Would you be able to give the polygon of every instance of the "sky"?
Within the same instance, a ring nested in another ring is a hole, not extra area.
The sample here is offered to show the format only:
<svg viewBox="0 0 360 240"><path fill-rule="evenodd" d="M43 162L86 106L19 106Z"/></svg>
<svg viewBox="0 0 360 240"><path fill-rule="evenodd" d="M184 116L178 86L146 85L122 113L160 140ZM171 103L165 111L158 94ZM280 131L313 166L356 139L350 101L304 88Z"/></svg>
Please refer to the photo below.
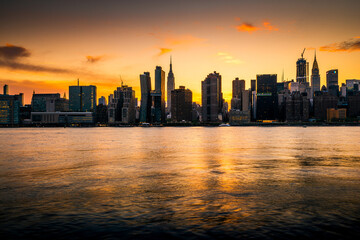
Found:
<svg viewBox="0 0 360 240"><path fill-rule="evenodd" d="M169 70L169 60L172 55L175 80L175 87L184 86L193 91L193 101L201 103L201 82L210 73L216 71L222 75L222 90L226 101L230 101L232 81L237 77L246 80L246 88L250 88L250 79L256 79L256 74L278 74L278 81L296 79L296 62L305 47L304 57L312 68L315 51L319 65L322 85L326 83L326 71L338 68L340 85L347 79L360 79L360 1L356 0L308 0L296 1L274 0L270 1L260 0L198 0L166 1L162 0L102 1L38 0L34 1L4 0L0 2L0 85L9 84L10 94L24 93L26 103L30 103L33 91L37 93L65 93L68 97L68 86L77 84L78 77L81 85L96 85L98 97L103 96L108 97L122 82L135 90L136 97L141 98L139 75L145 72L150 72L153 88L155 66L162 66L166 76Z"/></svg>

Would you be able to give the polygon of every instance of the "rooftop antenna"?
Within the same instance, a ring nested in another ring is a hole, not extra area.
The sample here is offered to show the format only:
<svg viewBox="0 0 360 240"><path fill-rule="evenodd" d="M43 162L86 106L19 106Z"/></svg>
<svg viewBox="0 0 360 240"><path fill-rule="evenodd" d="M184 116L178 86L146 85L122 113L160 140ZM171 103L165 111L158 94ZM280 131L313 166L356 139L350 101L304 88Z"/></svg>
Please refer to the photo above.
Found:
<svg viewBox="0 0 360 240"><path fill-rule="evenodd" d="M119 77L121 81L121 87L123 87L123 81L121 75L119 75Z"/></svg>
<svg viewBox="0 0 360 240"><path fill-rule="evenodd" d="M77 80L77 84L79 87L79 77Z"/></svg>

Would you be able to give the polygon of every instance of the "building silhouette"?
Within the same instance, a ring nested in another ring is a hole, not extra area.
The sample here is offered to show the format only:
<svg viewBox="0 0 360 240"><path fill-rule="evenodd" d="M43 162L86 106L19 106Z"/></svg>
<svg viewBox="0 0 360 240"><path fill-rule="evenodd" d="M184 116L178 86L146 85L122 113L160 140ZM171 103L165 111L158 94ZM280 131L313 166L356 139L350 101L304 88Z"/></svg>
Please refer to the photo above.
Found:
<svg viewBox="0 0 360 240"><path fill-rule="evenodd" d="M140 79L141 95L141 99L140 112L139 121L143 123L145 122L150 123L151 121L151 111L152 101L150 93L151 91L151 82L150 73L148 72L144 72L144 74L140 74Z"/></svg>
<svg viewBox="0 0 360 240"><path fill-rule="evenodd" d="M277 80L277 74L264 74L262 75L257 75L257 98L256 103L257 101L256 112L256 120L275 120L277 117Z"/></svg>
<svg viewBox="0 0 360 240"><path fill-rule="evenodd" d="M108 115L108 119L109 123L114 124L130 124L135 123L135 104L136 106L135 99L135 91L130 87L126 85L122 85L122 86L117 88L114 92L114 94L109 95Z"/></svg>
<svg viewBox="0 0 360 240"><path fill-rule="evenodd" d="M202 122L217 122L222 121L223 96L221 88L222 84L221 83L221 75L216 72L209 74L202 83Z"/></svg>
<svg viewBox="0 0 360 240"><path fill-rule="evenodd" d="M163 123L166 121L165 116L165 73L160 66L157 66L155 70L155 90L151 91L151 96L153 97L154 109L154 113L153 122L156 123Z"/></svg>
<svg viewBox="0 0 360 240"><path fill-rule="evenodd" d="M239 80L239 78L236 78L236 79L232 81L232 98L240 98L241 100L241 95L242 91L246 90L245 89L245 80Z"/></svg>
<svg viewBox="0 0 360 240"><path fill-rule="evenodd" d="M310 81L308 81L309 69L309 65L305 58L303 58L303 54L302 52L301 58L298 59L296 63L296 82L302 83L306 83ZM304 50L305 52L305 49Z"/></svg>
<svg viewBox="0 0 360 240"><path fill-rule="evenodd" d="M339 94L338 76L338 69L333 69L326 72L326 80L327 86L326 84L327 89L330 94L338 96Z"/></svg>
<svg viewBox="0 0 360 240"><path fill-rule="evenodd" d="M95 111L97 99L96 94L96 86L91 85L87 86L80 86L78 81L78 86L69 86L69 107L70 111L77 112L93 112Z"/></svg>
<svg viewBox="0 0 360 240"><path fill-rule="evenodd" d="M187 89L185 89L185 86L180 86L179 89L172 90L171 93L172 104L171 111L171 120L176 122L187 121L192 121L192 94L191 90Z"/></svg>
<svg viewBox="0 0 360 240"><path fill-rule="evenodd" d="M175 89L175 78L172 69L172 58L170 58L170 68L167 79L167 110L170 114L171 112L171 105L172 101L171 96L171 91Z"/></svg>
<svg viewBox="0 0 360 240"><path fill-rule="evenodd" d="M3 92L3 94L0 94L0 125L15 125L20 123L20 108L22 105L23 94L15 95L9 95L9 90L8 85L4 85Z"/></svg>
<svg viewBox="0 0 360 240"><path fill-rule="evenodd" d="M312 69L311 82L311 88L312 96L310 97L313 97L315 92L320 91L320 86L321 88L320 82L320 78L319 69L316 57L316 52L315 55Z"/></svg>

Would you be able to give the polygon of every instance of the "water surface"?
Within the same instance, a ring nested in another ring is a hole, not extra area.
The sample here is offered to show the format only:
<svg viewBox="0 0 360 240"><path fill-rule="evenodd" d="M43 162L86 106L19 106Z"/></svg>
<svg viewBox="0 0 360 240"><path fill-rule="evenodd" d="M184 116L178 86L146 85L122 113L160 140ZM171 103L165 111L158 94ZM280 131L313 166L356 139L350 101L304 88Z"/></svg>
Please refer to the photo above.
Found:
<svg viewBox="0 0 360 240"><path fill-rule="evenodd" d="M360 127L236 127L214 128L200 127L134 128L34 128L0 129L0 234L9 239L23 238L58 239L94 238L120 239L217 239L232 238L255 239L286 239L298 237L306 238L353 239L360 236Z"/></svg>

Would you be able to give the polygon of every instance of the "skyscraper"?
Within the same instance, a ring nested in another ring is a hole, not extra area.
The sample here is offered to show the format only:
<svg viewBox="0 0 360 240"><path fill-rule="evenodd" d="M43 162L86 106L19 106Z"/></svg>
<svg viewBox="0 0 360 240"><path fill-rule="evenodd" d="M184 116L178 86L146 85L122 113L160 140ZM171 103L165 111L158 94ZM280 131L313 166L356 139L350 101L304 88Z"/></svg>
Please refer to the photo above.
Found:
<svg viewBox="0 0 360 240"><path fill-rule="evenodd" d="M165 121L165 73L160 66L157 66L155 70L155 88L156 89L151 92L151 96L153 97L154 105L154 122L157 123L164 123Z"/></svg>
<svg viewBox="0 0 360 240"><path fill-rule="evenodd" d="M150 93L151 91L151 82L150 73L148 72L143 72L145 73L140 75L141 96L140 115L140 122L145 122L150 123L151 121L151 108L152 102Z"/></svg>
<svg viewBox="0 0 360 240"><path fill-rule="evenodd" d="M3 87L3 95L9 95L9 90L8 85L5 84Z"/></svg>
<svg viewBox="0 0 360 240"><path fill-rule="evenodd" d="M180 86L180 88L178 89L172 90L171 95L172 100L171 117L172 120L178 122L185 120L183 121L191 121L192 119L192 94L191 90L187 89L186 90L184 86Z"/></svg>
<svg viewBox="0 0 360 240"><path fill-rule="evenodd" d="M257 95L256 120L275 120L277 117L277 74L264 74L262 75L257 75Z"/></svg>
<svg viewBox="0 0 360 240"><path fill-rule="evenodd" d="M79 86L79 84L76 86L69 86L69 107L70 111L77 112L93 112L95 111L97 98L96 97L96 86L91 85L89 86Z"/></svg>
<svg viewBox="0 0 360 240"><path fill-rule="evenodd" d="M217 122L222 120L221 111L222 113L223 99L221 79L221 75L216 72L209 74L202 83L202 122Z"/></svg>
<svg viewBox="0 0 360 240"><path fill-rule="evenodd" d="M245 80L239 80L239 78L236 78L236 79L232 81L232 98L240 98L241 100L241 95L242 91L246 90L245 89Z"/></svg>
<svg viewBox="0 0 360 240"><path fill-rule="evenodd" d="M174 75L172 71L172 58L170 58L170 68L167 79L167 111L170 112L171 112L171 91L174 90L175 86L175 80Z"/></svg>
<svg viewBox="0 0 360 240"><path fill-rule="evenodd" d="M312 69L311 82L312 98L316 91L320 91L320 80L319 69L318 64L316 58L316 53L315 51L315 56Z"/></svg>
<svg viewBox="0 0 360 240"><path fill-rule="evenodd" d="M297 68L295 69L297 70L296 73L297 73L296 78L296 82L303 83L304 83L308 82L309 68L308 62L307 62L305 58L303 58L304 51L301 55L301 58L298 59L296 63ZM305 52L305 49L304 50Z"/></svg>
<svg viewBox="0 0 360 240"><path fill-rule="evenodd" d="M331 95L335 95L337 96L339 92L338 79L338 69L333 69L326 72L327 87L328 91Z"/></svg>
<svg viewBox="0 0 360 240"><path fill-rule="evenodd" d="M135 122L135 91L131 89L133 88L126 85L122 85L122 86L117 88L114 92L114 94L111 94L109 98L108 117L109 124L110 123L124 123L126 124Z"/></svg>

